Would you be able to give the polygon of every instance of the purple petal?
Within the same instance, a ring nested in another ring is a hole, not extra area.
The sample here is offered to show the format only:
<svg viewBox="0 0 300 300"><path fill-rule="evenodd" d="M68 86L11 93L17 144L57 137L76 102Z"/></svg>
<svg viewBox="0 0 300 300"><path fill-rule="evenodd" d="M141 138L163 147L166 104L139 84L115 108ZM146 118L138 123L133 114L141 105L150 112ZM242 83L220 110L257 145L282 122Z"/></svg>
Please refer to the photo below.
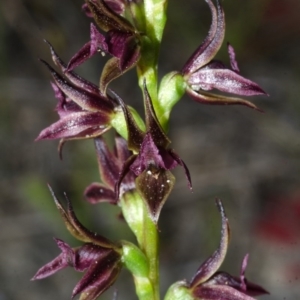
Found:
<svg viewBox="0 0 300 300"><path fill-rule="evenodd" d="M237 73L239 73L240 72L236 58L235 52L233 47L228 43L227 44L228 52L230 60L230 62L232 70L236 72Z"/></svg>
<svg viewBox="0 0 300 300"><path fill-rule="evenodd" d="M84 271L88 268L96 261L105 260L106 258L113 250L105 248L95 245L91 243L86 243L88 244L85 244L81 247L76 249L76 259L72 265L73 266L75 270L80 272Z"/></svg>
<svg viewBox="0 0 300 300"><path fill-rule="evenodd" d="M122 196L121 185L126 175L130 172L130 168L132 164L133 164L136 159L137 155L131 155L133 156L129 157L123 165L123 166L119 175L119 177L115 185L115 189L116 199L119 200L119 197Z"/></svg>
<svg viewBox="0 0 300 300"><path fill-rule="evenodd" d="M56 206L60 213L64 221L67 228L72 235L79 240L85 242L90 243L90 242L94 244L108 249L115 248L117 247L107 239L101 236L96 233L92 232L87 229L80 223L75 214L72 207L71 203L66 196L67 202L67 209L64 209L59 201L56 197L53 191L50 186L48 186L55 202Z"/></svg>
<svg viewBox="0 0 300 300"><path fill-rule="evenodd" d="M97 54L99 50L100 50L106 53L108 52L108 45L107 45L105 36L100 33L97 29L93 23L91 23L90 28L90 42L86 43L71 59L68 64L66 72L67 71L68 72L72 70L83 63L90 58Z"/></svg>
<svg viewBox="0 0 300 300"><path fill-rule="evenodd" d="M132 156L132 152L128 150L127 143L127 141L121 137L117 136L115 139L115 149L114 149L116 157L118 157L120 164L121 162L121 166L120 170L122 170L124 163ZM128 171L128 172L122 181L122 182L120 186L120 193L121 195L126 192L134 189L135 187L135 181L136 177L133 173L132 171Z"/></svg>
<svg viewBox="0 0 300 300"><path fill-rule="evenodd" d="M261 286L246 280L245 281L246 285L246 289L245 291L241 289L240 290L246 294L250 296L258 296L267 294L271 294L268 291Z"/></svg>
<svg viewBox="0 0 300 300"><path fill-rule="evenodd" d="M249 256L249 254L246 254L243 260L241 268L240 277L241 285L241 289L244 291L246 291L247 288L245 280L245 273L248 262Z"/></svg>
<svg viewBox="0 0 300 300"><path fill-rule="evenodd" d="M45 40L49 47L51 52L53 62L58 66L65 75L69 81L73 83L76 86L82 89L95 94L99 96L99 87L94 84L86 80L75 73L70 71L67 71L67 66L60 58L57 54L52 46L49 42Z"/></svg>
<svg viewBox="0 0 300 300"><path fill-rule="evenodd" d="M91 23L90 28L91 47L91 53L96 53L99 49L105 52L108 52L108 47L105 36L101 34L93 23Z"/></svg>
<svg viewBox="0 0 300 300"><path fill-rule="evenodd" d="M78 283L73 290L72 298L81 293L80 300L95 300L106 290L114 283L121 269L120 260L120 255L114 251L110 251L106 256L98 260L98 259L93 262L83 277Z"/></svg>
<svg viewBox="0 0 300 300"><path fill-rule="evenodd" d="M95 47L92 47L92 43L93 42L89 41L73 56L72 57L69 62L67 66L67 70L68 72L71 71L77 67L82 64L87 60L94 56L97 52L97 48L96 50Z"/></svg>
<svg viewBox="0 0 300 300"><path fill-rule="evenodd" d="M112 190L114 189L115 184L118 179L121 168L121 163L119 163L117 158L108 148L105 142L102 138L99 138L95 139L95 144L99 168L102 181Z"/></svg>
<svg viewBox="0 0 300 300"><path fill-rule="evenodd" d="M223 262L226 255L229 241L229 237L230 233L228 221L221 201L218 198L216 201L219 211L221 215L222 221L221 240L218 249L200 266L190 284L191 288L195 288L208 280L219 268Z"/></svg>
<svg viewBox="0 0 300 300"><path fill-rule="evenodd" d="M137 43L136 36L133 35L127 39L124 46L123 52L120 58L120 68L124 73L125 69L126 71L130 69L136 65L140 57L140 47Z"/></svg>
<svg viewBox="0 0 300 300"><path fill-rule="evenodd" d="M217 0L217 10L211 0L206 0L210 8L212 15L212 20L210 29L208 35L202 43L197 49L187 62L184 67L182 72L186 75L190 74L194 72L208 63L216 54L222 45L225 33L225 23L224 12L222 8L219 0Z"/></svg>
<svg viewBox="0 0 300 300"><path fill-rule="evenodd" d="M55 83L51 82L51 85L55 95L55 97L59 102L61 104L60 106L61 106L63 105L62 104L66 102L66 97Z"/></svg>
<svg viewBox="0 0 300 300"><path fill-rule="evenodd" d="M214 285L227 285L238 290L242 292L246 292L241 288L241 282L240 278L235 277L225 272L218 272L214 274L205 284Z"/></svg>
<svg viewBox="0 0 300 300"><path fill-rule="evenodd" d="M144 139L139 153L136 159L133 163L130 168L136 176L140 175L144 170L148 168L149 165L154 165L159 168L166 170L172 169L177 166L177 162L173 158L165 149L159 149L154 142L150 133L147 133Z"/></svg>
<svg viewBox="0 0 300 300"><path fill-rule="evenodd" d="M146 170L137 177L136 182L136 186L146 205L150 214L151 218L155 224L157 224L161 210L169 195L173 188L175 182L175 178L170 171L157 167L151 164Z"/></svg>
<svg viewBox="0 0 300 300"><path fill-rule="evenodd" d="M71 113L78 112L82 112L82 109L74 102L65 96L63 93L56 84L51 82L52 89L53 89L55 94L55 98L58 99L58 104L57 104L55 109L57 112L60 118L63 118Z"/></svg>
<svg viewBox="0 0 300 300"><path fill-rule="evenodd" d="M35 140L54 139L59 139L63 138L67 139L84 138L89 138L99 136L111 128L108 124L110 119L106 114L102 114L98 112L79 112L77 113L72 113L68 114L58 121L43 130Z"/></svg>
<svg viewBox="0 0 300 300"><path fill-rule="evenodd" d="M133 34L121 31L116 31L112 30L107 33L107 37L108 51L112 56L119 58L123 55L124 50L127 39L131 37L132 35Z"/></svg>
<svg viewBox="0 0 300 300"><path fill-rule="evenodd" d="M192 89L188 87L187 92L192 99L198 102L203 104L218 105L243 105L261 112L264 112L255 105L249 101L240 98L223 96L211 93L207 93L202 91L198 93L196 92Z"/></svg>
<svg viewBox="0 0 300 300"><path fill-rule="evenodd" d="M49 64L42 60L41 60L48 68L52 75L54 79L56 84L60 89L63 93L76 103L82 108L89 111L102 111L108 113L112 113L114 107L113 103L108 101L104 96L99 96L77 87L69 83L52 68Z"/></svg>
<svg viewBox="0 0 300 300"><path fill-rule="evenodd" d="M50 262L45 265L37 271L37 272L31 280L37 280L42 279L48 277L52 275L58 271L65 268L69 266L69 262L71 261L75 261L75 253L71 247L60 239L55 239L56 243L61 250L63 252Z"/></svg>
<svg viewBox="0 0 300 300"><path fill-rule="evenodd" d="M231 70L227 69L212 69L206 68L200 70L193 74L188 78L188 83L192 89L197 91L202 90L209 91L207 90L217 89L224 92L229 93L245 96L249 96L266 94L257 84L252 81L241 76L235 72Z"/></svg>
<svg viewBox="0 0 300 300"><path fill-rule="evenodd" d="M97 24L102 30L106 32L111 30L115 30L123 32L135 32L134 28L128 20L115 13L103 0L98 0L100 1L95 2L92 0L86 0L86 2L88 6L90 11L93 15L94 19Z"/></svg>
<svg viewBox="0 0 300 300"><path fill-rule="evenodd" d="M119 58L119 67L122 72L134 66L137 62L140 56L140 48L138 45L135 34L118 31L109 31L107 35L107 44L109 45L108 52L113 56Z"/></svg>
<svg viewBox="0 0 300 300"><path fill-rule="evenodd" d="M226 285L231 287L249 296L256 296L265 294L269 294L264 288L258 285L251 282L248 282L245 278L243 282L240 278L236 277L224 272L218 272L209 279L205 284L214 285Z"/></svg>
<svg viewBox="0 0 300 300"><path fill-rule="evenodd" d="M189 170L184 162L179 156L177 153L172 150L169 151L169 152L172 157L178 164L179 165L183 167L184 169L186 178L188 182L188 187L189 187L191 191L192 189L192 185L191 178Z"/></svg>
<svg viewBox="0 0 300 300"><path fill-rule="evenodd" d="M116 13L119 14L119 15L124 13L125 9L125 5L124 1L120 0L105 0L105 2L109 7L112 10Z"/></svg>
<svg viewBox="0 0 300 300"><path fill-rule="evenodd" d="M223 285L201 285L193 291L193 295L198 299L205 300L255 300L255 299L229 286Z"/></svg>
<svg viewBox="0 0 300 300"><path fill-rule="evenodd" d="M116 136L115 141L115 149L114 147L115 156L118 157L120 162L122 162L122 165L132 154L132 152L128 150L127 141L123 138L119 136Z"/></svg>
<svg viewBox="0 0 300 300"><path fill-rule="evenodd" d="M93 15L89 8L87 4L86 3L82 5L82 9L86 15L88 17L93 18Z"/></svg>
<svg viewBox="0 0 300 300"><path fill-rule="evenodd" d="M267 291L262 287L256 284L249 281L245 278L245 273L248 262L249 256L249 254L246 254L243 260L241 268L240 279L241 283L240 286L240 290L248 295L252 296L256 296L265 294L269 294L269 292Z"/></svg>
<svg viewBox="0 0 300 300"><path fill-rule="evenodd" d="M84 194L85 197L88 202L92 204L96 204L105 202L109 202L111 204L117 204L117 202L115 192L110 189L99 183L92 183L85 189Z"/></svg>

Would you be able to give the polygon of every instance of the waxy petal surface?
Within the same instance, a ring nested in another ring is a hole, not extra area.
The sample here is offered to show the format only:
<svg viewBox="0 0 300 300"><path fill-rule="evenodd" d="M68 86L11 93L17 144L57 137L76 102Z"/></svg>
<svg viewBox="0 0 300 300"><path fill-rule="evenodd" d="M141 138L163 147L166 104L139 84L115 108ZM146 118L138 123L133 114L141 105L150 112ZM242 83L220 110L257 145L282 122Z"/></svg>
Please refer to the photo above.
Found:
<svg viewBox="0 0 300 300"><path fill-rule="evenodd" d="M80 76L74 72L68 70L66 65L57 54L54 49L52 45L46 40L44 40L48 45L49 46L52 57L53 62L57 65L64 74L68 80L72 83L77 87L87 91L96 95L100 95L100 92L98 86L88 81Z"/></svg>
<svg viewBox="0 0 300 300"><path fill-rule="evenodd" d="M203 285L194 291L194 295L196 299L203 300L255 300L255 299L231 287L224 285Z"/></svg>
<svg viewBox="0 0 300 300"><path fill-rule="evenodd" d="M101 247L110 249L115 247L110 241L96 233L92 232L87 229L80 223L75 214L72 207L71 203L68 198L66 198L67 202L67 209L64 209L60 202L56 197L50 186L49 187L50 191L55 202L56 206L60 213L64 221L67 228L71 234L79 240L84 241L82 242L92 243Z"/></svg>
<svg viewBox="0 0 300 300"><path fill-rule="evenodd" d="M92 183L85 189L84 194L85 197L88 202L92 204L96 204L106 202L108 202L112 204L117 204L117 201L116 196L114 190L112 190L108 188L104 185L99 183Z"/></svg>
<svg viewBox="0 0 300 300"><path fill-rule="evenodd" d="M217 250L200 266L190 284L191 287L194 288L199 285L207 281L211 276L217 272L224 260L226 255L230 236L230 231L227 217L226 217L224 209L222 204L220 200L216 200L219 211L221 215L222 221L221 238L219 246Z"/></svg>
<svg viewBox="0 0 300 300"><path fill-rule="evenodd" d="M175 183L175 178L170 171L158 168L154 165L150 165L146 170L137 177L136 181L136 185L139 192L144 200L149 212L152 220L157 224L161 210L169 195L172 190Z"/></svg>
<svg viewBox="0 0 300 300"><path fill-rule="evenodd" d="M86 0L86 4L88 5L90 11L93 15L94 19L97 24L102 30L106 32L112 30L116 30L124 32L131 32L131 33L135 32L135 28L131 25L129 21L115 13L103 0L98 0L100 1L95 2L92 0Z"/></svg>
<svg viewBox="0 0 300 300"><path fill-rule="evenodd" d="M256 106L256 105L249 101L240 98L234 97L225 96L211 93L207 93L202 91L198 93L196 92L192 89L188 87L187 90L188 95L192 97L192 99L198 102L203 104L216 105L243 105L261 112L264 112Z"/></svg>
<svg viewBox="0 0 300 300"><path fill-rule="evenodd" d="M111 128L107 125L110 119L107 115L99 112L77 112L73 113L68 113L61 119L43 130L35 140L52 139L59 139L63 138L66 139L89 138L99 136Z"/></svg>
<svg viewBox="0 0 300 300"><path fill-rule="evenodd" d="M108 52L108 47L105 36L100 33L96 28L94 24L91 24L90 29L90 41L83 45L81 49L71 58L67 66L67 72L71 71L75 68L82 64L87 60L92 57L100 51L102 51L106 53Z"/></svg>
<svg viewBox="0 0 300 300"><path fill-rule="evenodd" d="M68 267L70 262L75 261L75 253L73 249L67 244L61 240L57 239L54 239L61 250L62 252L61 254L38 270L37 272L31 280L38 280L43 279L52 275L58 271L67 267Z"/></svg>
<svg viewBox="0 0 300 300"><path fill-rule="evenodd" d="M194 73L189 77L188 82L192 89L196 91L202 90L209 91L207 90L217 89L224 92L229 93L245 96L249 96L266 94L257 84L252 81L241 76L235 72L231 70L227 69L214 69L204 68Z"/></svg>
<svg viewBox="0 0 300 300"><path fill-rule="evenodd" d="M230 60L231 69L237 73L239 73L240 72L236 58L235 52L233 46L228 43L227 42L227 47Z"/></svg>
<svg viewBox="0 0 300 300"><path fill-rule="evenodd" d="M103 138L98 138L96 139L95 140L95 144L98 163L101 178L104 183L112 190L113 190L116 182L119 176L120 169L121 167L117 157L109 150Z"/></svg>
<svg viewBox="0 0 300 300"><path fill-rule="evenodd" d="M99 111L108 113L108 114L112 112L113 108L114 108L113 103L107 101L107 100L104 96L96 95L75 86L69 83L52 68L49 64L42 60L41 60L47 67L51 73L54 79L55 83L63 93L71 99L76 103L83 109L89 111Z"/></svg>
<svg viewBox="0 0 300 300"><path fill-rule="evenodd" d="M114 283L121 269L120 260L120 255L113 251L111 251L106 254L104 258L94 259L89 268L81 280L77 284L73 290L72 298L81 293L80 300L92 300L96 299L106 290Z"/></svg>
<svg viewBox="0 0 300 300"><path fill-rule="evenodd" d="M212 20L210 29L208 35L202 43L190 58L185 65L183 69L183 74L189 74L194 72L208 63L216 54L219 50L223 42L225 33L225 23L224 12L222 8L219 0L217 0L217 9L214 5L211 0L205 0L208 4L212 14Z"/></svg>

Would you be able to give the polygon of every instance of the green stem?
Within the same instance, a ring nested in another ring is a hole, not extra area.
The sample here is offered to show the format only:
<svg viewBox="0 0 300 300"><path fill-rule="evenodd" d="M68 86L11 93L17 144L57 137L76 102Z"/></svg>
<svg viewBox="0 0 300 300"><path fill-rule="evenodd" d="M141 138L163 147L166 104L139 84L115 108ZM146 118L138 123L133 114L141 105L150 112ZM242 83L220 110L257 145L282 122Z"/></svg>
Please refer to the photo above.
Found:
<svg viewBox="0 0 300 300"><path fill-rule="evenodd" d="M159 242L157 226L150 217L147 209L144 205L144 214L143 239L143 243L141 246L149 261L149 280L151 281L153 289L153 300L159 300L160 296L159 287L159 265L158 254Z"/></svg>
<svg viewBox="0 0 300 300"><path fill-rule="evenodd" d="M158 245L159 244L158 237L158 233L156 225L150 217L149 213L144 201L136 190L125 193L121 198L121 205L124 218L135 235L137 239L140 248L146 257L149 266L146 275L144 271L141 275L136 272L138 271L132 272L134 277L135 285L137 294L140 300L159 300L159 276ZM134 266L139 269L137 261L142 261L136 257L131 260L136 260Z"/></svg>
<svg viewBox="0 0 300 300"><path fill-rule="evenodd" d="M163 108L158 99L158 81L157 72L158 58L161 41L166 21L166 14L167 0L144 0L145 28L145 34L142 39L142 51L140 60L137 66L137 70L139 79L139 84L142 90L143 88L144 79L146 82L148 91L152 100L153 105L157 115L163 115Z"/></svg>

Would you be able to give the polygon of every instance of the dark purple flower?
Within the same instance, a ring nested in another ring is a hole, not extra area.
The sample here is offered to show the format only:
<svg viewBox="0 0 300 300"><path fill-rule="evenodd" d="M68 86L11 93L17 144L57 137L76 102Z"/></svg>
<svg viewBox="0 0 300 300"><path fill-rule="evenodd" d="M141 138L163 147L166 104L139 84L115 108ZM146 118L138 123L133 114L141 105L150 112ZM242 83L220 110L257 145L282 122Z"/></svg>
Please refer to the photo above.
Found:
<svg viewBox="0 0 300 300"><path fill-rule="evenodd" d="M99 52L103 54L108 53L113 57L105 64L100 80L100 90L105 93L108 84L114 79L118 77L131 68L138 62L140 55L139 34L130 22L119 14L119 11L123 9L121 3L123 1L112 1L108 2L103 0L86 0L85 11L87 11L88 15L92 15L96 23L106 34L104 37L96 28L94 24L91 24L90 35L90 41L83 46L71 59L67 67L68 72L81 64L94 55Z"/></svg>
<svg viewBox="0 0 300 300"><path fill-rule="evenodd" d="M228 221L221 201L217 199L217 205L222 217L222 224L221 239L219 247L199 268L191 281L187 285L195 299L208 300L255 300L250 296L255 296L264 294L268 294L268 292L260 286L247 281L245 278L245 270L247 265L248 255L246 255L242 265L240 278L234 277L224 272L217 272L224 260L226 255L229 241L230 233Z"/></svg>
<svg viewBox="0 0 300 300"><path fill-rule="evenodd" d="M267 95L257 84L243 77L239 74L239 70L233 47L228 44L228 51L231 65L231 69L226 67L222 62L214 60L213 59L222 45L225 33L225 22L224 13L219 0L216 0L217 6L216 8L211 0L206 0L210 8L212 15L212 23L208 34L206 38L189 59L183 68L182 72L187 84L187 93L195 100L201 103L210 104L219 104L223 105L238 104L245 105L254 109L259 110L253 103L240 98L230 97L206 92L215 89L219 90L223 92L246 96L260 95L262 94Z"/></svg>
<svg viewBox="0 0 300 300"><path fill-rule="evenodd" d="M117 204L118 199L115 192L115 186L118 179L124 163L132 154L128 149L126 140L118 136L115 139L115 146L114 151L110 151L102 137L95 138L95 144L99 169L101 178L103 183L93 183L87 187L84 194L88 202L95 204L101 202L108 202L112 204ZM120 186L120 197L126 192L135 189L135 177L133 173L129 171L123 180Z"/></svg>
<svg viewBox="0 0 300 300"><path fill-rule="evenodd" d="M53 77L54 81L52 87L58 102L56 109L60 119L42 131L39 135L36 140L51 139L62 139L62 141L76 139L94 138L102 134L111 128L110 121L114 114L114 110L117 105L114 101L100 92L97 86L89 82L73 72L66 69L66 65L56 54L52 46L48 42L51 52L53 61L61 70L64 74L64 77L57 73L47 62L41 61L46 65Z"/></svg>
<svg viewBox="0 0 300 300"><path fill-rule="evenodd" d="M52 275L58 271L69 266L73 267L77 271L81 272L86 271L85 275L77 284L73 290L72 298L81 293L80 300L94 300L113 284L117 278L122 266L121 261L121 248L103 237L86 229L78 220L74 212L70 201L67 199L68 204L67 209L64 209L50 188L52 194L56 205L63 218L67 228L73 236L85 243L82 247L72 248L67 244L61 240L55 239L58 246L61 250L61 254L38 270L32 280L42 279Z"/></svg>
<svg viewBox="0 0 300 300"><path fill-rule="evenodd" d="M128 147L133 151L139 153L133 155L126 161L120 174L119 179L116 185L116 191L119 195L120 186L125 176L131 171L137 176L136 182L136 186L139 192L145 201L154 222L157 222L161 209L173 187L175 179L170 170L179 165L183 167L188 181L189 186L191 189L191 179L188 169L183 161L173 150L168 148L171 142L164 132L157 118L145 83L144 86L145 111L146 117L146 133L142 132L137 125L133 117L128 109L121 100L119 101L124 113L128 129Z"/></svg>

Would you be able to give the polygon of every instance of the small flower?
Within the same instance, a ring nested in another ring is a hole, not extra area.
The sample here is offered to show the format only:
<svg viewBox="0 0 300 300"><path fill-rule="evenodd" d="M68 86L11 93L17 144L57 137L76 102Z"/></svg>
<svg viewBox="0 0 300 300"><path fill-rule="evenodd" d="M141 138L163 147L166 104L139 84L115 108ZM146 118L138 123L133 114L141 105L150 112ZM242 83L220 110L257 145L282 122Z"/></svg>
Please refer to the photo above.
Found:
<svg viewBox="0 0 300 300"><path fill-rule="evenodd" d="M104 94L106 91L107 85L114 79L118 77L131 68L138 62L140 55L139 34L130 22L119 14L117 13L124 11L121 1L88 0L86 0L86 4L84 8L88 15L93 17L98 26L105 32L107 33L106 36L102 35L96 28L94 24L91 24L90 31L90 41L83 46L71 59L66 69L70 71L90 58L99 52L110 54L112 57L106 64L103 70L100 81L100 89Z"/></svg>
<svg viewBox="0 0 300 300"><path fill-rule="evenodd" d="M66 140L92 138L100 135L107 131L111 128L110 121L114 115L114 110L117 105L114 100L101 94L97 86L87 81L72 71L67 71L66 66L62 60L56 54L52 46L48 42L51 52L53 61L61 70L69 81L55 71L49 64L42 60L52 74L54 81L52 85L55 95L58 100L56 111L61 119L43 130L39 135L36 140L51 139L62 139L61 144Z"/></svg>
<svg viewBox="0 0 300 300"><path fill-rule="evenodd" d="M38 270L32 280L42 279L52 275L58 271L69 266L73 267L77 271L81 272L86 271L85 275L77 284L73 290L72 298L81 293L80 300L94 300L114 283L121 269L121 258L122 252L120 247L114 244L105 238L95 233L91 232L80 223L75 215L70 201L67 199L68 204L67 209L64 209L54 194L50 187L49 187L57 207L63 218L67 228L73 236L85 243L82 247L72 248L60 239L54 239L62 252L53 260Z"/></svg>
<svg viewBox="0 0 300 300"><path fill-rule="evenodd" d="M136 186L145 201L150 213L151 217L156 224L163 205L172 189L175 182L175 178L170 171L179 165L183 167L188 181L189 186L191 189L191 180L189 171L182 159L176 154L174 150L168 148L170 141L164 132L156 116L145 82L144 84L145 115L146 113L146 133L142 132L136 124L130 112L121 100L118 100L124 112L125 118L127 122L128 132L128 147L133 151L138 153L131 156L125 163L116 184L116 192L119 193L120 185L130 170L137 176L136 182Z"/></svg>
<svg viewBox="0 0 300 300"><path fill-rule="evenodd" d="M267 95L257 84L239 75L239 70L233 47L228 44L228 51L231 65L231 69L226 67L222 62L214 60L213 59L222 45L225 33L225 22L224 13L219 0L216 0L217 6L216 8L211 0L206 0L210 8L212 15L212 23L208 34L206 38L189 59L183 68L182 72L187 84L187 93L195 100L201 103L210 104L219 104L223 105L238 104L247 106L254 109L259 110L254 104L243 99L219 95L206 92L215 89L225 92L245 96L261 95L262 94Z"/></svg>
<svg viewBox="0 0 300 300"><path fill-rule="evenodd" d="M245 278L245 270L247 265L248 255L245 257L242 265L240 278L234 277L224 272L217 272L224 260L227 252L230 234L228 221L224 209L220 200L217 200L216 202L222 218L222 224L221 239L219 247L199 268L191 281L186 285L195 299L208 300L255 300L250 296L255 296L264 294L268 294L268 292L260 286L247 281Z"/></svg>
<svg viewBox="0 0 300 300"><path fill-rule="evenodd" d="M112 204L117 204L118 199L115 192L115 186L118 179L124 163L132 155L128 149L127 142L122 138L118 136L115 139L115 147L113 152L109 150L103 138L101 137L95 138L95 144L97 155L98 164L101 177L103 183L93 183L87 187L84 193L86 198L88 202L94 204L102 202L108 202ZM129 171L123 180L120 186L120 197L126 192L135 189L135 177L133 173Z"/></svg>

